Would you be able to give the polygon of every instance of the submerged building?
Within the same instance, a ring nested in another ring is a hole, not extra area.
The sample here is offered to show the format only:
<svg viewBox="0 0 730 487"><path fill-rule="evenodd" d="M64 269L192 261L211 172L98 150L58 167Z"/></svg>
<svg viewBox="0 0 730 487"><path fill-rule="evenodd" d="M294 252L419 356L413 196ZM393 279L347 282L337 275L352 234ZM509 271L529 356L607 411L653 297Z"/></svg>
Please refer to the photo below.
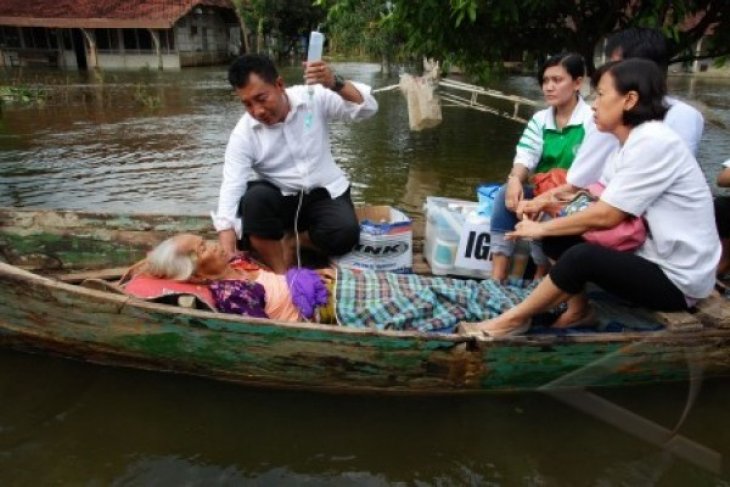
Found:
<svg viewBox="0 0 730 487"><path fill-rule="evenodd" d="M231 0L0 0L0 66L51 66L67 69L170 69L223 63L239 52L241 44L240 24Z"/></svg>

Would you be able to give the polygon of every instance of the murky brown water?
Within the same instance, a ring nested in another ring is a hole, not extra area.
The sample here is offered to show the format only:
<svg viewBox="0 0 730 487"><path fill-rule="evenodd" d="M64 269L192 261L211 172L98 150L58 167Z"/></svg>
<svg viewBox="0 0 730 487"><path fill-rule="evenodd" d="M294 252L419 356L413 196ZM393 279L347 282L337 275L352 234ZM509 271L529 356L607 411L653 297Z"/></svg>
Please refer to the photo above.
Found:
<svg viewBox="0 0 730 487"><path fill-rule="evenodd" d="M412 485L729 485L727 470L714 473L667 454L639 439L541 394L504 395L478 398L438 398L420 399L329 396L252 390L189 378L100 367L35 356L0 351L0 485L243 485ZM54 84L44 106L4 106L0 123L0 205L114 211L205 213L215 207L224 147L230 131L243 110L226 85L224 68L186 70L180 73L105 73L102 77L44 72L4 73L5 77ZM334 154L352 178L356 202L393 204L418 217L425 195L471 198L477 182L501 179L509 166L520 125L464 109L446 108L441 127L421 134L408 132L406 106L397 91L378 95L381 107L378 117L358 125L333 127ZM730 151L730 110L730 82L672 79L673 92L706 105L708 122L699 158L711 180ZM730 401L727 382L707 382L678 433L726 459L730 457L730 428L726 427ZM671 430L686 407L687 384L604 391L602 395ZM395 81L380 76L376 65L344 64L337 67L343 74L381 87ZM515 77L498 83L503 90L536 97L540 94L530 77ZM287 78L294 82L300 73L288 69Z"/></svg>

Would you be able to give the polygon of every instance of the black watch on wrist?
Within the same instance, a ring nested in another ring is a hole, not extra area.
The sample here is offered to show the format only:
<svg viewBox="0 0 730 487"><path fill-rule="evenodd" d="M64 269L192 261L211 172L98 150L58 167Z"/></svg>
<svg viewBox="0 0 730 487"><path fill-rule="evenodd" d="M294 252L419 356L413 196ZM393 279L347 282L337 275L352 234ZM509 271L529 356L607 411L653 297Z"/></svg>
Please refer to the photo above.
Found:
<svg viewBox="0 0 730 487"><path fill-rule="evenodd" d="M330 89L338 93L344 88L346 80L341 76L339 74L335 74L334 77L334 83L332 87Z"/></svg>

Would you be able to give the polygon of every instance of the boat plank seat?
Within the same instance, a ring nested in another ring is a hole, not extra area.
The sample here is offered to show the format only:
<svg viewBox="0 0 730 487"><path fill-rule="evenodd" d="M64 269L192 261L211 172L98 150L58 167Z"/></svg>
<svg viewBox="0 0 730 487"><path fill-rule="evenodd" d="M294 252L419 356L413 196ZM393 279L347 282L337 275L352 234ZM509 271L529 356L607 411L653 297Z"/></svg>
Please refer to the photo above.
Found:
<svg viewBox="0 0 730 487"><path fill-rule="evenodd" d="M730 328L730 307L726 298L718 296L712 296L703 300L698 303L696 315L698 319L708 326L716 328L726 329Z"/></svg>
<svg viewBox="0 0 730 487"><path fill-rule="evenodd" d="M124 273L128 270L128 267L116 267L114 268L102 269L87 271L75 272L60 274L49 274L49 276L64 282L72 284L79 284L86 280L101 280L108 281L120 279Z"/></svg>
<svg viewBox="0 0 730 487"><path fill-rule="evenodd" d="M657 322L663 324L668 331L680 333L692 332L702 330L704 326L702 322L695 316L687 312L663 312L657 311L652 313L651 313Z"/></svg>
<svg viewBox="0 0 730 487"><path fill-rule="evenodd" d="M126 294L121 286L107 280L98 278L87 278L82 281L78 284L82 287L95 290L100 291L110 292L116 294Z"/></svg>

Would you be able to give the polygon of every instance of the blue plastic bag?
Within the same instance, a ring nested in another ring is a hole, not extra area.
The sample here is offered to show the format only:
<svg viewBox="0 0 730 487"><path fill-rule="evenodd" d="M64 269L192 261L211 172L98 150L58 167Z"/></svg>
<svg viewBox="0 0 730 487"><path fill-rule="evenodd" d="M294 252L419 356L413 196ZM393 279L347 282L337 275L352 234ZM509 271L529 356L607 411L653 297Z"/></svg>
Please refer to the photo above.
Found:
<svg viewBox="0 0 730 487"><path fill-rule="evenodd" d="M477 186L478 205L477 212L480 216L491 217L494 202L496 195L501 188L501 184L495 183L488 183Z"/></svg>

